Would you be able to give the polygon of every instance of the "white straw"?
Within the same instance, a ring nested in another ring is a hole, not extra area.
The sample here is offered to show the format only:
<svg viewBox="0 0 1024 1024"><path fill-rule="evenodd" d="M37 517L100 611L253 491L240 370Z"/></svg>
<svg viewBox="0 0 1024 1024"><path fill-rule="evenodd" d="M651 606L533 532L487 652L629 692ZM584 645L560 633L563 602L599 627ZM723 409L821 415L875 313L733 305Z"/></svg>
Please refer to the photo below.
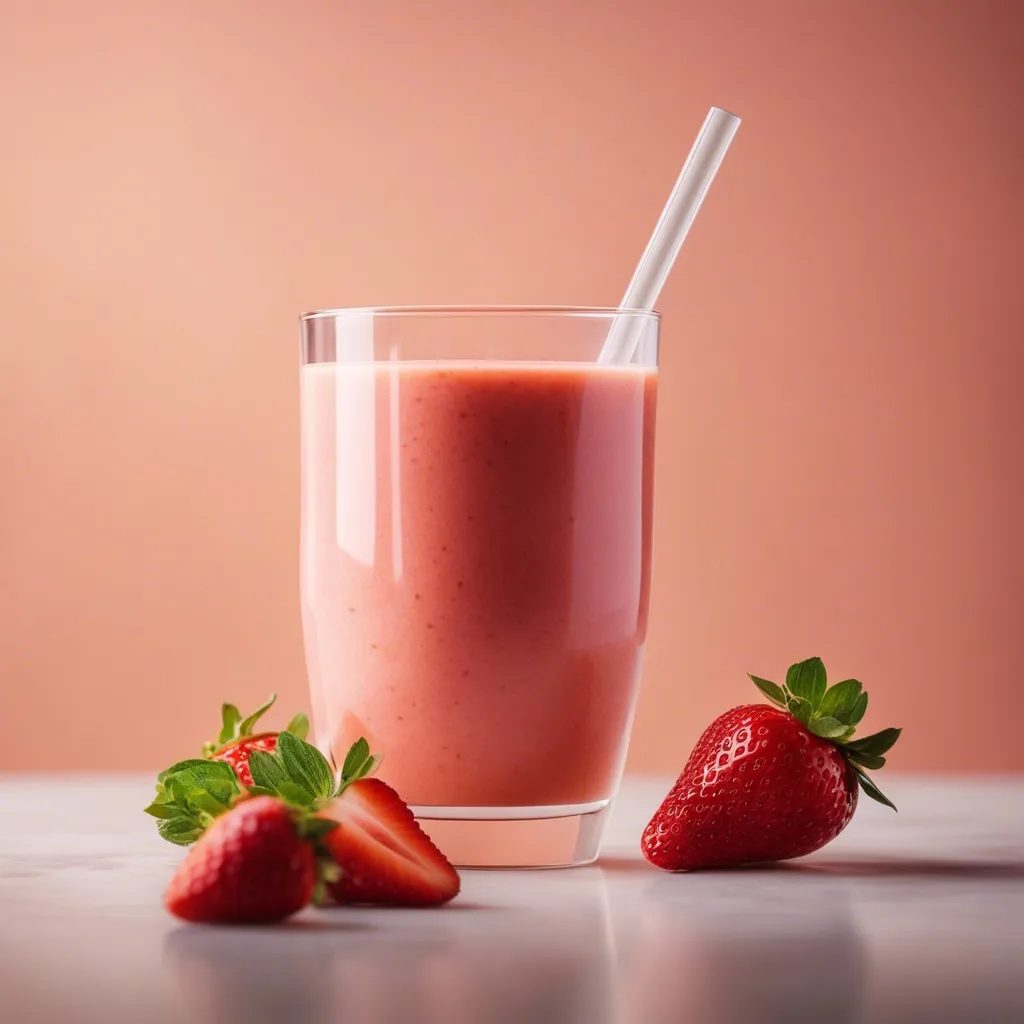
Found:
<svg viewBox="0 0 1024 1024"><path fill-rule="evenodd" d="M712 107L692 148L619 307L624 310L652 310L659 294L696 215L741 122L739 117L717 107ZM626 363L632 358L637 341L638 326L633 318L617 316L598 358L599 363Z"/></svg>

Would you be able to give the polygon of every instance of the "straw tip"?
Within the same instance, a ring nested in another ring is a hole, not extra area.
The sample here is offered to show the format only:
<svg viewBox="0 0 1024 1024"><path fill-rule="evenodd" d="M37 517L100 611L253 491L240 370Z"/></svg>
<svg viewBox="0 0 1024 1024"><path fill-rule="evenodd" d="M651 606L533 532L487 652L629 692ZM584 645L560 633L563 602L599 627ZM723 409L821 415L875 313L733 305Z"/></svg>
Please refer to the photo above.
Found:
<svg viewBox="0 0 1024 1024"><path fill-rule="evenodd" d="M740 116L731 111L721 107L713 106L711 109L712 113L722 114L734 119L738 122L742 120Z"/></svg>

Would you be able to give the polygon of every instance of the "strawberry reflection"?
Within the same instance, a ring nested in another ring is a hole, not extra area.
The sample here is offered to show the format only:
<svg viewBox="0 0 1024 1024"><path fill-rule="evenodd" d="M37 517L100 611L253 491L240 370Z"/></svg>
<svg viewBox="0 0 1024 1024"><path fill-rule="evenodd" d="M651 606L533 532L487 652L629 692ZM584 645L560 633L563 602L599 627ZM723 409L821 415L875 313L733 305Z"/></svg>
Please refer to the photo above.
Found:
<svg viewBox="0 0 1024 1024"><path fill-rule="evenodd" d="M164 948L165 965L177 990L177 1004L181 1009L181 1019L200 1024L242 1024L321 1024L338 1018L329 978L332 960L352 943L360 941L360 932L323 927L304 917L273 927L229 927L183 926L168 934Z"/></svg>
<svg viewBox="0 0 1024 1024"><path fill-rule="evenodd" d="M287 927L266 929L181 928L169 935L165 952L190 1022L197 1024L341 1022L363 1024L618 1024L618 1017L606 890L601 870L591 868L580 871L536 874L469 873L463 897L449 906L435 910L338 908L305 914Z"/></svg>
<svg viewBox="0 0 1024 1024"><path fill-rule="evenodd" d="M819 1024L842 1024L859 1020L866 968L863 942L851 914L847 893L842 884L799 872L772 869L664 875L656 879L645 890L634 955L626 966L624 986L630 1024L674 1024L691 1021L701 1024Z"/></svg>

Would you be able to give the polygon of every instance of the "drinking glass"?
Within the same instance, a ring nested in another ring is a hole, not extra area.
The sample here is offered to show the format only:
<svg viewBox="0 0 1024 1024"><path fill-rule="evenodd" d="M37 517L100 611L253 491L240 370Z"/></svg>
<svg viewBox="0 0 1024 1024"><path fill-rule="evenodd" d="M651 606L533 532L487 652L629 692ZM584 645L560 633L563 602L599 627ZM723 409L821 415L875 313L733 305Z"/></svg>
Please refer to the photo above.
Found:
<svg viewBox="0 0 1024 1024"><path fill-rule="evenodd" d="M609 809L621 776L635 704L648 623L659 316L654 312L566 307L395 307L325 310L302 317L301 416L302 458L301 571L302 618L316 743L338 762L361 735L384 757L378 773L411 807L425 830L457 867L573 866L595 860ZM610 329L624 324L637 341L627 359L609 364L597 360Z"/></svg>

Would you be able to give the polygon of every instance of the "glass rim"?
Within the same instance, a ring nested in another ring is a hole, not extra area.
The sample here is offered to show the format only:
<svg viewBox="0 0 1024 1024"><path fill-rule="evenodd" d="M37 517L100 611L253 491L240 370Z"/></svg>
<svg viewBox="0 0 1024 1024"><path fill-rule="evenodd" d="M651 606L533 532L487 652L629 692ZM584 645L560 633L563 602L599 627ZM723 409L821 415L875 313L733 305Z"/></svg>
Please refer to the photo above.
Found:
<svg viewBox="0 0 1024 1024"><path fill-rule="evenodd" d="M660 323L661 315L658 311L629 308L545 305L410 305L406 306L377 306L328 308L303 313L300 317L300 323L321 319L336 319L348 316L367 315L386 317L425 316L539 316L550 315L599 319L608 319L620 316L649 319Z"/></svg>

